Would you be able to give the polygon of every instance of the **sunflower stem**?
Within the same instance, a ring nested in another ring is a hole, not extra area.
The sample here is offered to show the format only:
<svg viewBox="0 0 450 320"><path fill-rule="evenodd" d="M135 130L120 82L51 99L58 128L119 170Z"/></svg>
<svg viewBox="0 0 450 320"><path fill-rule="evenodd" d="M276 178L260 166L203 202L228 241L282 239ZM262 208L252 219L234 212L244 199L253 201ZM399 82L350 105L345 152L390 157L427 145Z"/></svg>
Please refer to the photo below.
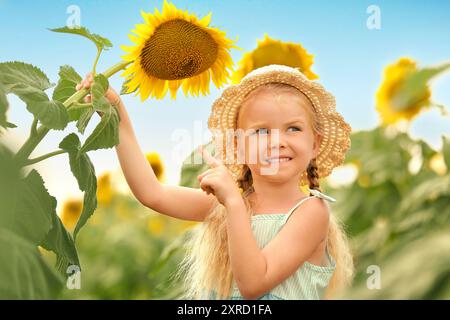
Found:
<svg viewBox="0 0 450 320"><path fill-rule="evenodd" d="M107 79L116 73L124 69L130 64L133 62L131 61L121 61L108 69L102 73Z"/></svg>
<svg viewBox="0 0 450 320"><path fill-rule="evenodd" d="M89 108L93 106L92 103L76 103L72 104L72 105L67 108L71 110L84 109Z"/></svg>
<svg viewBox="0 0 450 320"><path fill-rule="evenodd" d="M24 166L26 166L37 163L44 160L57 155L66 153L68 151L62 150L58 150L41 156L33 159L29 159L25 162Z"/></svg>
<svg viewBox="0 0 450 320"><path fill-rule="evenodd" d="M102 48L101 47L97 47L97 53L93 66L92 72L94 77L96 76L96 69L100 56L102 52Z"/></svg>
<svg viewBox="0 0 450 320"><path fill-rule="evenodd" d="M42 124L33 134L31 134L16 154L15 159L18 164L22 166L26 164L27 160L30 155L50 130ZM78 91L68 98L63 104L68 109L74 104L86 96L90 92L85 88ZM116 73L126 68L132 62L126 61L121 61L103 72L103 75L107 78L109 78Z"/></svg>
<svg viewBox="0 0 450 320"><path fill-rule="evenodd" d="M21 166L26 162L26 160L43 138L48 133L49 129L42 125L36 130L36 135L30 135L23 145L19 150L15 156L15 159L17 163Z"/></svg>
<svg viewBox="0 0 450 320"><path fill-rule="evenodd" d="M34 136L37 135L37 130L38 120L35 116L34 118L31 126L30 132L30 136Z"/></svg>

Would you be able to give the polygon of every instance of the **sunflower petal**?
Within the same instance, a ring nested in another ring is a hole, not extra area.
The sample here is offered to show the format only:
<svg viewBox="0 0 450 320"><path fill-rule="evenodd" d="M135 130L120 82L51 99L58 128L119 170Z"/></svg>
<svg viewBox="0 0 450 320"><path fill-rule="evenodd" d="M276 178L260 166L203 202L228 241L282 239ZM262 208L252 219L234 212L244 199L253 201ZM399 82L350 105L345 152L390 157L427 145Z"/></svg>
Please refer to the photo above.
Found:
<svg viewBox="0 0 450 320"><path fill-rule="evenodd" d="M144 40L140 38L131 34L128 34L128 36L131 41L137 45L140 45L143 41Z"/></svg>
<svg viewBox="0 0 450 320"><path fill-rule="evenodd" d="M210 23L212 15L212 12L209 12L208 15L207 15L200 20L199 23L203 25L205 27L207 27Z"/></svg>
<svg viewBox="0 0 450 320"><path fill-rule="evenodd" d="M152 89L152 93L155 98L160 99L163 97L163 93L167 91L166 84L167 81L165 80L155 79L154 85Z"/></svg>
<svg viewBox="0 0 450 320"><path fill-rule="evenodd" d="M146 100L149 96L152 90L151 87L151 83L153 80L152 78L148 77L144 77L140 84L140 90L141 100L142 102Z"/></svg>
<svg viewBox="0 0 450 320"><path fill-rule="evenodd" d="M136 50L136 46L131 46L121 45L120 48L125 51L129 53L131 53L135 51Z"/></svg>
<svg viewBox="0 0 450 320"><path fill-rule="evenodd" d="M128 92L133 91L139 86L141 86L141 84L146 77L141 70L140 70L136 72L132 78L126 80L129 80L128 84L127 82L127 87L129 88Z"/></svg>
<svg viewBox="0 0 450 320"><path fill-rule="evenodd" d="M171 96L172 99L176 99L177 92L182 83L182 81L180 80L172 80L174 81L169 81L168 85L170 90Z"/></svg>

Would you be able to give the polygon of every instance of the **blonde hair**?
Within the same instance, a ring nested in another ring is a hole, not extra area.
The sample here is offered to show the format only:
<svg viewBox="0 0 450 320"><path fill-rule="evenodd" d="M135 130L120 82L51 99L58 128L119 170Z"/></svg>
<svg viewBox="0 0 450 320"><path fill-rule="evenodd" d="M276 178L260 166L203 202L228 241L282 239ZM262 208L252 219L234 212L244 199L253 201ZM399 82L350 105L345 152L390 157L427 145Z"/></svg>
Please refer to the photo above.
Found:
<svg viewBox="0 0 450 320"><path fill-rule="evenodd" d="M233 276L229 257L226 220L226 208L216 200L204 222L192 230L192 235L186 244L186 254L178 269L177 276L183 276L184 292L182 299L209 299L210 290L215 290L217 299L226 299L230 296L233 282ZM331 279L324 298L328 299L351 283L354 270L353 260L347 237L341 223L331 213L329 222L328 241L328 250L330 254L336 261L336 269ZM278 93L277 99L279 99L282 93L292 93L307 99L305 95L297 89L289 85L281 83L270 83L258 87L249 93L244 100L241 107L260 92L269 90ZM252 175L249 167L244 164L242 172L237 181L239 186L243 191L242 196L247 208L248 217L251 221L253 203L248 199L248 195L254 191L252 185ZM320 190L316 162L313 158L307 169L307 175L310 189ZM315 116L315 112L310 108L305 107L309 117L311 127L315 134L321 134L321 127Z"/></svg>

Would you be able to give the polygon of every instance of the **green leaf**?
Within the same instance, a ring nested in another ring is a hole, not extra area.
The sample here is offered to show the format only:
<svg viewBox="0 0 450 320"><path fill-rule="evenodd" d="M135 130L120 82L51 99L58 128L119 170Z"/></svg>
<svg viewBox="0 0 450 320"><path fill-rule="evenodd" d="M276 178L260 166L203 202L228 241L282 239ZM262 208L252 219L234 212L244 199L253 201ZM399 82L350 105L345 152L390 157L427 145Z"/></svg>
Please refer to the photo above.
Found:
<svg viewBox="0 0 450 320"><path fill-rule="evenodd" d="M59 101L41 101L37 102L31 101L27 105L27 110L37 117L41 123L49 129L62 130L66 127L69 121L69 115L64 105Z"/></svg>
<svg viewBox="0 0 450 320"><path fill-rule="evenodd" d="M0 297L3 299L53 299L57 298L63 286L63 279L51 269L49 265L44 260L38 250L37 247L27 241L9 230L0 227L0 266Z"/></svg>
<svg viewBox="0 0 450 320"><path fill-rule="evenodd" d="M6 62L0 63L0 72L1 76L0 79L1 83L5 86L7 94L12 91L8 90L13 86L19 84L25 84L28 86L44 91L54 86L50 82L47 76L38 68L30 64L16 61L13 62Z"/></svg>
<svg viewBox="0 0 450 320"><path fill-rule="evenodd" d="M98 48L105 50L107 50L112 47L112 43L108 39L96 34L91 33L88 29L84 27L70 28L66 26L65 27L50 29L49 30L54 32L63 33L74 34L82 36L92 41L97 47Z"/></svg>
<svg viewBox="0 0 450 320"><path fill-rule="evenodd" d="M450 249L450 228L447 226L439 229L431 230L420 237L411 241L402 240L402 246L395 246L391 251L389 255L378 261L368 261L368 264L359 262L364 274L360 281L349 286L344 297L337 297L337 299L413 299L444 299L449 296L450 292L448 273L448 266L450 262L450 255L446 254ZM367 280L368 274L366 270L368 266L373 264L376 265L382 270L381 278L382 284L380 288L376 290L368 290L367 285ZM408 290L404 290L407 286Z"/></svg>
<svg viewBox="0 0 450 320"><path fill-rule="evenodd" d="M45 126L51 129L61 130L65 128L68 122L68 116L66 108L58 101L49 101L48 97L44 91L53 86L46 75L39 69L31 65L20 62L6 62L0 64L0 85L2 85L5 94L12 93L16 95L27 104L27 110L34 114Z"/></svg>
<svg viewBox="0 0 450 320"><path fill-rule="evenodd" d="M6 114L8 109L9 105L6 95L6 93L2 85L0 83L0 127L6 128L8 127L7 116ZM1 130L0 132L1 134Z"/></svg>
<svg viewBox="0 0 450 320"><path fill-rule="evenodd" d="M47 101L48 98L44 91L53 86L46 75L38 68L30 64L19 62L5 62L0 64L0 82L3 86L6 94L13 93L26 103L30 101Z"/></svg>
<svg viewBox="0 0 450 320"><path fill-rule="evenodd" d="M433 67L420 69L410 75L405 81L400 89L399 89L397 94L393 97L394 105L397 111L401 111L415 103L419 99L423 99L423 93L426 92L428 83L431 79L442 73L446 71L450 68L450 63L448 63L437 67Z"/></svg>
<svg viewBox="0 0 450 320"><path fill-rule="evenodd" d="M69 116L69 121L76 121L80 119L80 118L87 109L92 109L92 105L90 102L89 104L85 103L74 103L67 109Z"/></svg>
<svg viewBox="0 0 450 320"><path fill-rule="evenodd" d="M71 171L77 180L80 190L85 192L84 193L83 209L74 231L74 239L75 239L80 229L82 228L93 213L97 206L97 200L96 196L97 186L97 182L95 174L95 169L88 156L85 152L80 151L80 140L76 134L72 133L65 137L58 147L68 152Z"/></svg>
<svg viewBox="0 0 450 320"><path fill-rule="evenodd" d="M59 271L65 274L69 265L75 265L80 266L79 260L77 252L73 238L70 234L65 228L60 219L57 215L56 210L52 216L52 222L53 226L47 236L42 243L41 246L46 249L55 252L57 256L57 267Z"/></svg>
<svg viewBox="0 0 450 320"><path fill-rule="evenodd" d="M412 208L415 208L421 205L431 202L438 197L450 196L450 190L448 187L450 184L450 175L445 175L443 176L439 176L425 180L415 185L413 190L400 203L399 210L406 212L410 212Z"/></svg>
<svg viewBox="0 0 450 320"><path fill-rule="evenodd" d="M2 147L0 154L2 161L0 164L0 191L2 196L0 196L0 220L2 227L6 228L35 245L43 245L44 248L54 251L60 259L62 257L72 264L79 264L75 246L69 235L62 225L56 213L56 199L48 194L41 177L35 169L31 171L26 178L20 179L19 170L15 165L12 153Z"/></svg>
<svg viewBox="0 0 450 320"><path fill-rule="evenodd" d="M39 245L46 236L52 227L52 213L56 207L56 200L48 194L41 177L36 170L32 170L25 179L21 179L14 184L10 186L9 195L13 201L10 207L6 207L2 206L3 216L8 215L12 216L12 219L8 219L10 223L2 226L9 229L13 232L34 244Z"/></svg>
<svg viewBox="0 0 450 320"><path fill-rule="evenodd" d="M109 83L107 79L104 75L100 74L94 77L94 81L92 85L91 90L92 103L95 110L105 112L105 106L107 110L110 106L105 105L109 103L103 99L104 96L109 87Z"/></svg>
<svg viewBox="0 0 450 320"><path fill-rule="evenodd" d="M74 68L69 65L64 65L60 67L59 75L61 79L64 79L72 82L76 84L81 82L82 81L82 77L76 72Z"/></svg>
<svg viewBox="0 0 450 320"><path fill-rule="evenodd" d="M79 117L76 127L77 125L78 131L82 134L84 134L84 132L91 118L94 113L95 112L93 108L89 108L82 111L84 112Z"/></svg>
<svg viewBox="0 0 450 320"><path fill-rule="evenodd" d="M81 152L87 152L91 150L104 149L111 148L119 143L119 134L118 129L120 118L117 109L110 104L103 97L100 104L97 104L97 110L102 111L103 115L100 122L96 127L92 133L86 140L84 144L81 149Z"/></svg>
<svg viewBox="0 0 450 320"><path fill-rule="evenodd" d="M17 196L17 192L15 192L20 176L20 171L19 167L14 159L14 155L10 149L0 143L0 226L11 228L14 224L15 214L14 216L15 202Z"/></svg>
<svg viewBox="0 0 450 320"><path fill-rule="evenodd" d="M43 242L59 256L75 257L71 261L78 262L74 245L71 243L70 255L63 249L70 247L70 241L64 248L64 229L55 223L59 220L56 213L56 199L48 194L41 176L33 169L26 178L22 178L19 166L15 162L13 153L5 147L0 144L0 225L2 229L0 233L0 297L47 298L51 297L48 291L52 286L53 273L42 260L37 248Z"/></svg>
<svg viewBox="0 0 450 320"><path fill-rule="evenodd" d="M59 75L60 77L59 81L53 93L53 99L61 102L62 103L64 102L77 91L75 86L82 81L81 77L70 65L65 65L60 67Z"/></svg>
<svg viewBox="0 0 450 320"><path fill-rule="evenodd" d="M96 197L97 183L94 178L94 182L88 184L84 193L83 208L81 215L78 221L74 231L74 239L75 239L82 227L86 224L87 220L91 217L95 210L97 206L97 195Z"/></svg>
<svg viewBox="0 0 450 320"><path fill-rule="evenodd" d="M442 136L443 142L443 148L442 146L444 160L447 168L447 171L450 171L450 136Z"/></svg>
<svg viewBox="0 0 450 320"><path fill-rule="evenodd" d="M87 154L83 154L80 150L81 144L79 138L75 133L71 133L64 138L59 145L59 148L68 152L69 156L70 163L71 169L79 185L80 191L85 191L91 182L96 181L94 168Z"/></svg>

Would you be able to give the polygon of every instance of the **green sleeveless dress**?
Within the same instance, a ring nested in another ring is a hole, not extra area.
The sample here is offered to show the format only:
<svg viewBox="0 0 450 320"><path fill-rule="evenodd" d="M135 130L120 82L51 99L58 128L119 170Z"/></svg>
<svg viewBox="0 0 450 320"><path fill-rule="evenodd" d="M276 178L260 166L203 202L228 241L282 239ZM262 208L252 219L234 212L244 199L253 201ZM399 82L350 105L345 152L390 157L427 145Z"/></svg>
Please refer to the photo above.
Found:
<svg viewBox="0 0 450 320"><path fill-rule="evenodd" d="M324 294L334 272L336 268L336 263L333 257L329 253L327 247L325 251L328 259L327 265L323 266L316 265L306 261L303 264L297 271L279 285L263 295L257 298L257 300L318 300L323 299ZM307 200L312 198L317 197L330 201L335 201L334 199L316 190L313 190L313 195L303 199L286 213L278 214L260 214L252 216L252 229L256 240L260 248L264 248L275 236L287 221L294 210ZM232 289L230 299L233 300L244 300L235 282L233 281ZM213 290L204 296L205 299L216 299L216 294Z"/></svg>

